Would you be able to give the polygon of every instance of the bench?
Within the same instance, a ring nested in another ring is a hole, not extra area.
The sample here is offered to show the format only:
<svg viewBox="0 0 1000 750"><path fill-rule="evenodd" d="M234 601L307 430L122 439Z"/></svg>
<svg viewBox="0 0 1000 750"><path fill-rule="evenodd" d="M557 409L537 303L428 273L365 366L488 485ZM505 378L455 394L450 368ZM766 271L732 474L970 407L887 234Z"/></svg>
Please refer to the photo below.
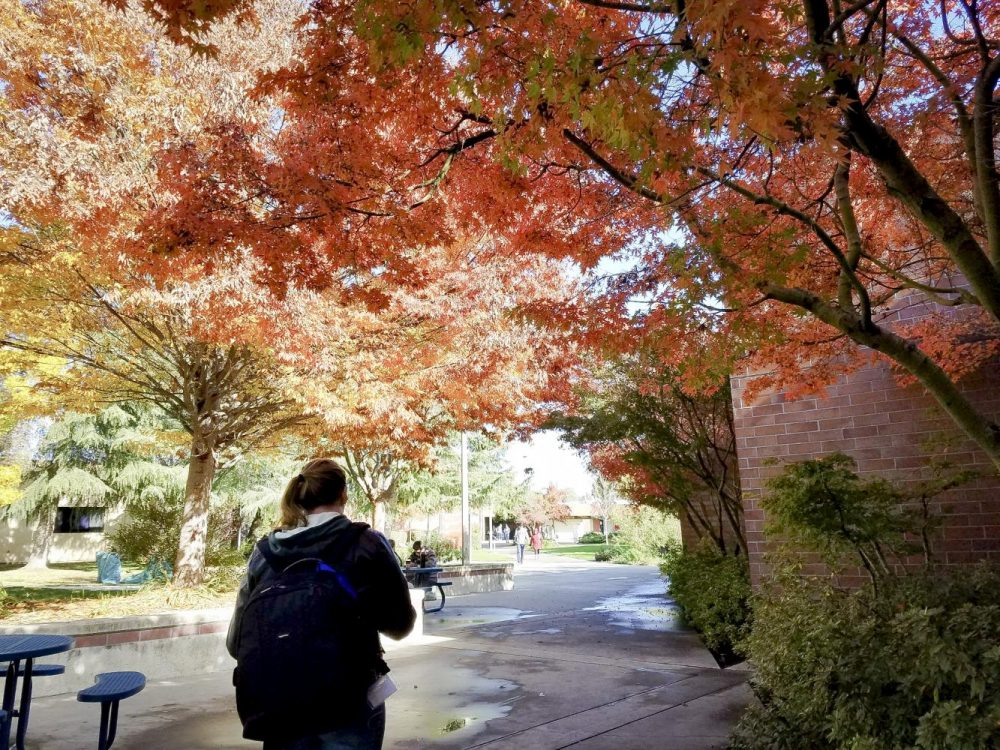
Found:
<svg viewBox="0 0 1000 750"><path fill-rule="evenodd" d="M436 575L442 572L443 568L436 566L432 567L408 567L404 569L404 575L413 588L420 588L427 594L437 588L441 597L441 604L436 608L428 610L426 606L426 598L422 603L422 608L424 613L440 612L444 607L445 601L444 587L453 585L450 581L440 582L436 581ZM422 580L433 576L435 580Z"/></svg>
<svg viewBox="0 0 1000 750"><path fill-rule="evenodd" d="M97 674L95 685L80 691L77 696L77 701L84 702L101 703L101 721L98 750L106 750L111 747L115 739L117 727L119 701L135 695L145 688L145 675L139 672L124 671Z"/></svg>
<svg viewBox="0 0 1000 750"><path fill-rule="evenodd" d="M445 605L445 596L444 587L453 585L452 581L444 581L442 582L435 582L420 586L418 587L424 589L425 594L433 592L436 587L440 594L441 602L438 607L431 609L427 609L426 604L428 600L425 599L422 603L423 613L433 613L441 611Z"/></svg>
<svg viewBox="0 0 1000 750"><path fill-rule="evenodd" d="M5 722L13 722L14 717L18 719L18 730L15 739L15 746L23 746L24 739L26 732L32 694L32 681L25 679L22 685L22 695L20 709L12 710L9 715L0 709L0 727L0 747L2 745L6 730ZM44 677L62 675L65 671L65 666L58 664L43 664L33 663L31 670L31 680L37 677ZM27 663L34 660L18 660L15 681L17 677L25 678L27 674ZM5 682L9 674L11 665L9 661L0 661L0 676ZM12 699L14 687L10 687Z"/></svg>
<svg viewBox="0 0 1000 750"><path fill-rule="evenodd" d="M64 674L66 666L58 664L34 664L32 668L32 677L47 676L55 676ZM19 662L18 672L18 676L25 676L25 662ZM0 671L5 673L8 668L8 662L0 662Z"/></svg>

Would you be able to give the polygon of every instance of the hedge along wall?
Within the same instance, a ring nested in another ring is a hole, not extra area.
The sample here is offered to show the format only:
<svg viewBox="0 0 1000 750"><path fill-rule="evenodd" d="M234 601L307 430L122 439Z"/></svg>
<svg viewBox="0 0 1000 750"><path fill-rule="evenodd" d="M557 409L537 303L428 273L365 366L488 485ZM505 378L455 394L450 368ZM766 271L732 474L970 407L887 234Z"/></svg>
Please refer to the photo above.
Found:
<svg viewBox="0 0 1000 750"><path fill-rule="evenodd" d="M944 519L934 553L946 564L967 564L982 560L1000 560L1000 480L987 456L959 430L920 386L898 387L888 364L875 363L838 380L819 397L790 398L785 391L766 393L751 401L745 395L746 387L757 375L751 373L732 378L735 424L746 530L752 578L756 585L766 570L763 558L769 543L764 534L765 514L759 503L767 478L780 472L786 463L825 456L838 450L855 458L861 475L877 475L903 482L919 480L919 471L933 457L945 458L957 466L981 470L985 476L935 499L933 511ZM992 366L963 382L963 388L976 403L994 415L1000 415L1000 368ZM806 572L822 573L823 567L817 563L806 566ZM845 584L865 580L859 573L846 577Z"/></svg>

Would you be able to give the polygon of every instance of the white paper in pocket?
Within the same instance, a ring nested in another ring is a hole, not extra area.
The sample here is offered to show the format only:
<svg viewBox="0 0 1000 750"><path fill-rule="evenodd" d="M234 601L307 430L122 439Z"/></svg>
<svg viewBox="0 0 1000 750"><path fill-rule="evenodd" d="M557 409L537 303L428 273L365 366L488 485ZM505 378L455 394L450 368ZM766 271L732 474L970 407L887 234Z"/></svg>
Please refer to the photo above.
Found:
<svg viewBox="0 0 1000 750"><path fill-rule="evenodd" d="M367 700L369 707L373 709L384 703L387 698L397 691L397 687L391 678L387 675L382 675L376 682L372 684L367 693Z"/></svg>

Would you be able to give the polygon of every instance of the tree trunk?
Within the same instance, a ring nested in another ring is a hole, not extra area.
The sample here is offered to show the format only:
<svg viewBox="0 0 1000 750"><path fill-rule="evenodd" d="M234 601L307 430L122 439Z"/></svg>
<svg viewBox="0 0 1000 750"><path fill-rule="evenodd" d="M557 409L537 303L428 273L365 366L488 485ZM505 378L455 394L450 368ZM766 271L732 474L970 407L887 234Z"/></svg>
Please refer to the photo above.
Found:
<svg viewBox="0 0 1000 750"><path fill-rule="evenodd" d="M385 532L387 509L385 500L381 497L374 499L372 504L373 508L372 513L372 527L375 531Z"/></svg>
<svg viewBox="0 0 1000 750"><path fill-rule="evenodd" d="M54 527L58 508L54 507L43 512L38 519L37 526L33 531L27 560L24 567L28 569L42 569L47 568L51 544L54 534Z"/></svg>
<svg viewBox="0 0 1000 750"><path fill-rule="evenodd" d="M397 497L398 479L397 475L393 475L388 485L381 489L377 495L372 500L372 527L377 531L385 533L387 529L388 506L395 503Z"/></svg>
<svg viewBox="0 0 1000 750"><path fill-rule="evenodd" d="M175 571L174 584L185 587L200 585L204 579L205 558L210 496L216 465L214 450L210 449L200 453L192 452L192 458L189 466L185 494L185 504L177 554L175 560Z"/></svg>

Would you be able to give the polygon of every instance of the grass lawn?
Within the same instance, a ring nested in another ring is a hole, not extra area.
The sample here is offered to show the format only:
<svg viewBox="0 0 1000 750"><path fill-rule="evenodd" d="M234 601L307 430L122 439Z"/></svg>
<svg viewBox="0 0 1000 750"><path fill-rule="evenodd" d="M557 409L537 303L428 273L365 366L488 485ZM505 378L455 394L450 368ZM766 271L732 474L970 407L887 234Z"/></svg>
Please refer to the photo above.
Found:
<svg viewBox="0 0 1000 750"><path fill-rule="evenodd" d="M602 544L576 544L574 545L560 545L552 547L543 547L542 554L547 554L572 557L576 559L594 561L596 552L605 549L606 545Z"/></svg>
<svg viewBox="0 0 1000 750"><path fill-rule="evenodd" d="M160 584L149 585L137 590L100 589L97 580L96 563L55 564L46 569L25 570L18 566L0 566L0 584L7 596L0 602L0 624L11 625L55 621L150 614L177 610L222 607L234 603L238 577L234 574L220 576L203 586L191 589L178 589ZM141 569L136 566L122 569L126 575Z"/></svg>
<svg viewBox="0 0 1000 750"><path fill-rule="evenodd" d="M5 588L28 587L72 587L98 583L96 562L86 562L84 563L62 563L50 564L48 568L27 570L20 565L0 565L0 586ZM141 567L123 565L123 576L139 571Z"/></svg>
<svg viewBox="0 0 1000 750"><path fill-rule="evenodd" d="M484 549L474 549L472 552L472 562L512 562L514 559L513 547L503 547L494 550Z"/></svg>

